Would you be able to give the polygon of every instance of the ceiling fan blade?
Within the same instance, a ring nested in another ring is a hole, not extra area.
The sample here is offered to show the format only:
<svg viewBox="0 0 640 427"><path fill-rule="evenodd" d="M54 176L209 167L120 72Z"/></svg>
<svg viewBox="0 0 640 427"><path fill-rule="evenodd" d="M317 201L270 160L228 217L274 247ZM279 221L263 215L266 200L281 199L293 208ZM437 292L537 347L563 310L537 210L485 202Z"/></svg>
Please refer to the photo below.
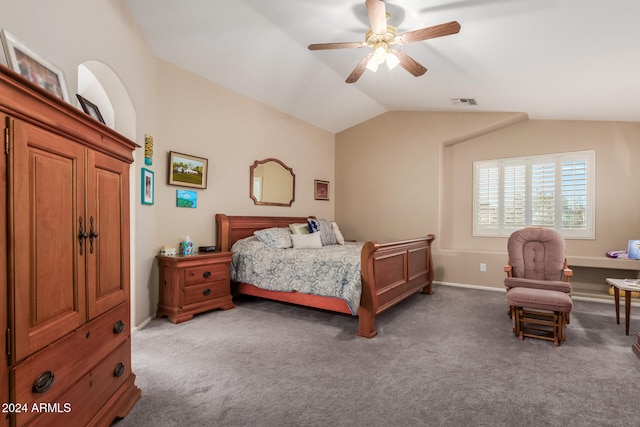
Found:
<svg viewBox="0 0 640 427"><path fill-rule="evenodd" d="M345 82L348 83L353 83L357 81L364 72L369 61L372 57L374 53L369 53L359 63L348 77Z"/></svg>
<svg viewBox="0 0 640 427"><path fill-rule="evenodd" d="M457 21L450 22L430 27L412 31L401 34L397 37L401 40L401 44L405 44L444 36L459 33L461 26Z"/></svg>
<svg viewBox="0 0 640 427"><path fill-rule="evenodd" d="M366 5L372 32L376 34L385 34L387 31L387 23L385 3L379 0L366 0Z"/></svg>
<svg viewBox="0 0 640 427"><path fill-rule="evenodd" d="M308 47L309 50L320 50L332 49L355 48L360 48L366 45L362 42L339 42L337 43L332 43L310 44Z"/></svg>
<svg viewBox="0 0 640 427"><path fill-rule="evenodd" d="M412 58L400 50L394 49L390 53L394 54L398 59L400 61L400 65L406 70L412 74L417 77L423 75L427 70L426 68L417 62Z"/></svg>

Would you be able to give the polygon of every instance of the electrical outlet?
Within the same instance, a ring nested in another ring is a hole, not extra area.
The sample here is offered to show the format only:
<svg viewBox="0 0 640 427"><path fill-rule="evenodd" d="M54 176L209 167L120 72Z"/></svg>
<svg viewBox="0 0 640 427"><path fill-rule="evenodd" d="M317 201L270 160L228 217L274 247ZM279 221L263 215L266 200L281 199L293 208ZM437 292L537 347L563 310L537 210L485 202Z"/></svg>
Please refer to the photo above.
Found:
<svg viewBox="0 0 640 427"><path fill-rule="evenodd" d="M486 272L486 263L480 263L480 271L482 272Z"/></svg>

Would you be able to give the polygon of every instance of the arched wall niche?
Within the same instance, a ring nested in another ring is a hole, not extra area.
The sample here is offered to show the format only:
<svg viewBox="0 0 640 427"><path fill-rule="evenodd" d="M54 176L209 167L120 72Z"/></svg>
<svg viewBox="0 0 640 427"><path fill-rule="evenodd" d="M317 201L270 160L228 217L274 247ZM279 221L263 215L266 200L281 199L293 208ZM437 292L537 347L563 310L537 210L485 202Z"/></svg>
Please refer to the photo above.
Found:
<svg viewBox="0 0 640 427"><path fill-rule="evenodd" d="M132 101L123 83L114 71L104 63L98 61L90 60L78 65L78 93L97 105L107 125L127 137L135 141L136 135L136 112Z"/></svg>

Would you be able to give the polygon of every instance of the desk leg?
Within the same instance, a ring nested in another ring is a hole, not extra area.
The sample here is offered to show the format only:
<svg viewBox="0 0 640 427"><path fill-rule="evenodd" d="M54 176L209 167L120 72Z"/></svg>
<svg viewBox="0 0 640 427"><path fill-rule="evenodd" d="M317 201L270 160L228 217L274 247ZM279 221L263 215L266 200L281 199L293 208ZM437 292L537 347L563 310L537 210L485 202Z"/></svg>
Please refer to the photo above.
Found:
<svg viewBox="0 0 640 427"><path fill-rule="evenodd" d="M613 285L614 291L615 308L616 314L616 321L618 325L620 323L619 319L620 291L618 287L614 286Z"/></svg>
<svg viewBox="0 0 640 427"><path fill-rule="evenodd" d="M631 300L631 291L627 290L626 292L625 290L625 325L626 335L629 335L630 316Z"/></svg>

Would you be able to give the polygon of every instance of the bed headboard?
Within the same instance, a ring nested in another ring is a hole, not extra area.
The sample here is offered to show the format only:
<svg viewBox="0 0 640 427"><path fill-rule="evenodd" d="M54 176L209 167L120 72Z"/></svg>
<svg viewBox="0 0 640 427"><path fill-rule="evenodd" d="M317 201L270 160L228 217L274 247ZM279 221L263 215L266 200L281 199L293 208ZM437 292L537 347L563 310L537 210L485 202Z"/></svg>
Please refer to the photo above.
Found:
<svg viewBox="0 0 640 427"><path fill-rule="evenodd" d="M219 213L215 215L217 235L217 250L222 251L229 251L231 247L237 240L251 236L256 230L274 227L286 228L293 223L305 223L308 218L314 218L313 216L305 217L282 217L260 216L229 216Z"/></svg>

